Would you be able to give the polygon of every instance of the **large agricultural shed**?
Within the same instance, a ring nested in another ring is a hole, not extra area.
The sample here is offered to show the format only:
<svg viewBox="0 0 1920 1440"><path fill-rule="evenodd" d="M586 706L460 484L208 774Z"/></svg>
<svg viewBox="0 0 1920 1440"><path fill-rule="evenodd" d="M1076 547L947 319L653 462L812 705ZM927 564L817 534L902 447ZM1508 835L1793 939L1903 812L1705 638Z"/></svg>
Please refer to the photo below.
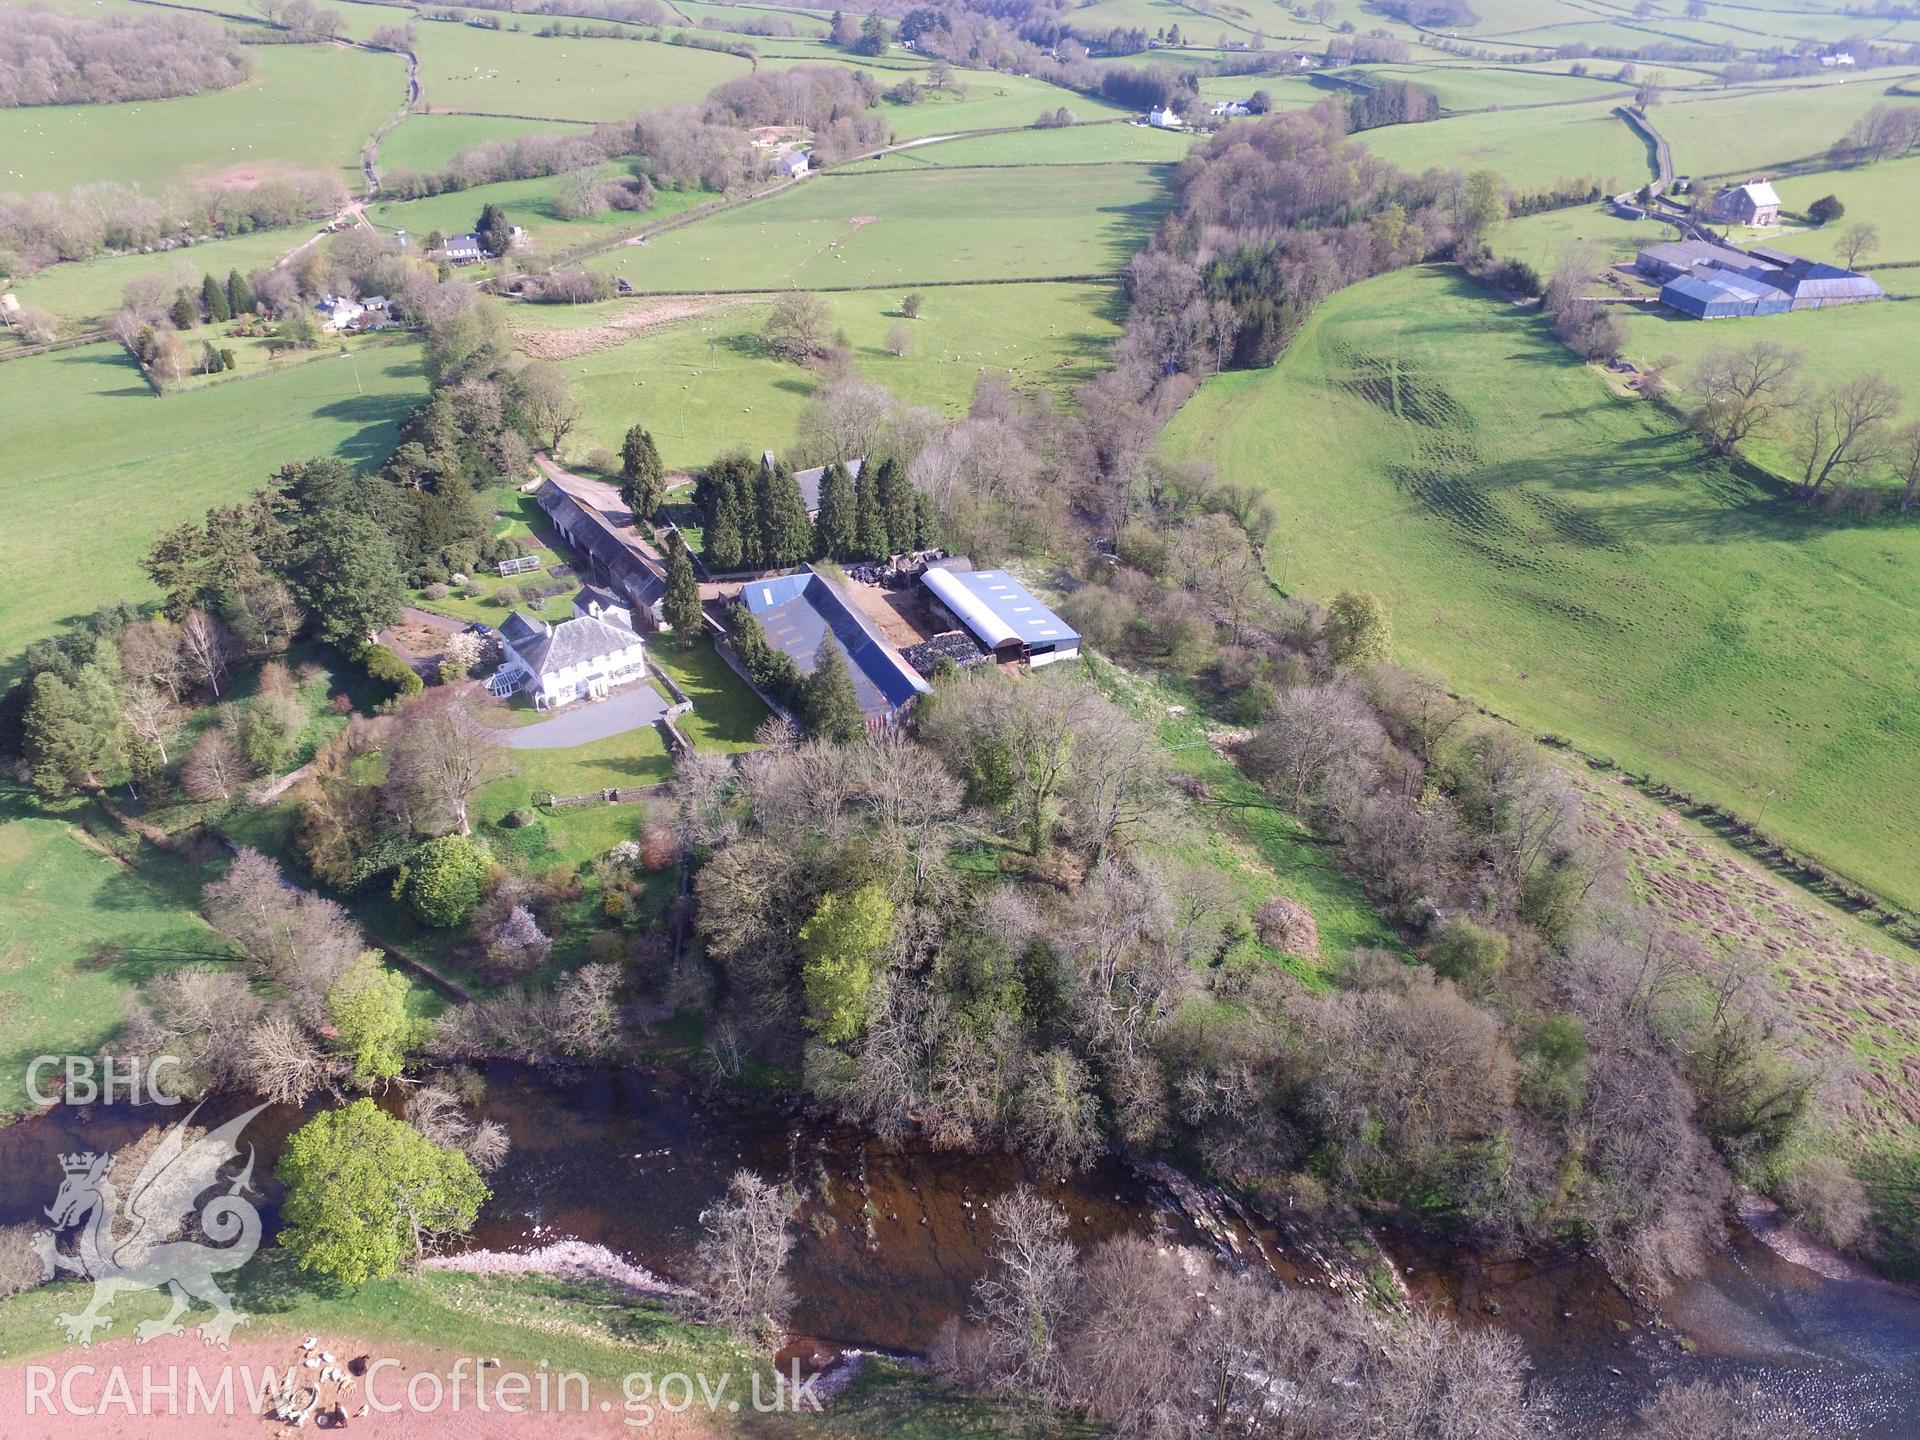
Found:
<svg viewBox="0 0 1920 1440"><path fill-rule="evenodd" d="M810 567L795 574L753 581L742 587L741 599L772 645L786 653L803 674L811 675L822 643L830 634L845 652L856 697L870 725L885 723L930 687L833 581Z"/></svg>
<svg viewBox="0 0 1920 1440"><path fill-rule="evenodd" d="M931 566L920 578L932 601L1001 662L1024 662L1035 667L1079 656L1080 636L1009 573L999 569L960 571Z"/></svg>
<svg viewBox="0 0 1920 1440"><path fill-rule="evenodd" d="M1713 319L1776 315L1792 311L1885 299L1884 291L1867 275L1764 247L1743 251L1709 241L1686 240L1649 246L1639 252L1635 268L1649 280L1661 282L1660 300L1671 308L1699 319Z"/></svg>

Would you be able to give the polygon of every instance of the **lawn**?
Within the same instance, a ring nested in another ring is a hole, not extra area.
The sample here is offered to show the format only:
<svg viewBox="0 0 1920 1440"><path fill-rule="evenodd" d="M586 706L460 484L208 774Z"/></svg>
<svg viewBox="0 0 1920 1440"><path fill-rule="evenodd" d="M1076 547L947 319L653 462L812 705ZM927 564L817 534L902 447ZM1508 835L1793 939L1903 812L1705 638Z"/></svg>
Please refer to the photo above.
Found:
<svg viewBox="0 0 1920 1440"><path fill-rule="evenodd" d="M89 1054L112 1038L124 1018L126 996L135 985L173 966L224 954L224 943L200 920L194 908L202 878L193 867L131 837L93 806L76 804L57 814L42 814L16 788L0 795L0 1037L0 1116L25 1108L27 1064L38 1054Z"/></svg>
<svg viewBox="0 0 1920 1440"><path fill-rule="evenodd" d="M266 267L313 235L318 226L303 225L284 229L263 231L152 254L130 254L52 265L13 285L23 303L43 307L61 321L63 333L101 318L120 306L126 284L137 277L153 274L172 276L179 284L191 284L197 293L202 275L212 273L223 281L232 269L244 275Z"/></svg>
<svg viewBox="0 0 1920 1440"><path fill-rule="evenodd" d="M424 173L442 170L458 153L484 142L513 138L532 133L555 133L585 128L574 124L472 115L414 114L406 118L383 139L378 159L382 170L401 169Z"/></svg>
<svg viewBox="0 0 1920 1440"><path fill-rule="evenodd" d="M473 813L476 822L492 826L510 812L532 806L550 794L573 796L609 789L629 789L656 785L670 778L672 767L658 727L650 725L603 740L565 750L527 749L508 751L517 772L485 787L474 796ZM620 841L638 837L647 817L647 805L591 803L556 811L543 819L546 842L554 852L553 859L583 863L605 853Z"/></svg>
<svg viewBox="0 0 1920 1440"><path fill-rule="evenodd" d="M1107 123L974 136L918 146L861 162L847 173L865 175L894 170L911 170L960 166L1016 166L1133 163L1171 163L1183 158L1196 136L1126 123Z"/></svg>
<svg viewBox="0 0 1920 1440"><path fill-rule="evenodd" d="M331 171L350 187L358 188L360 149L376 128L399 109L405 99L405 62L401 57L322 45L253 47L254 75L232 89L158 101L58 107L24 107L0 111L0 191L62 190L89 181L111 180L156 189L183 182L232 183L294 171Z"/></svg>
<svg viewBox="0 0 1920 1440"><path fill-rule="evenodd" d="M416 41L427 107L436 112L452 111L579 121L614 121L644 110L658 110L699 100L724 81L751 73L749 61L734 55L641 40L542 38L528 32L494 31L463 24L422 22Z"/></svg>
<svg viewBox="0 0 1920 1440"><path fill-rule="evenodd" d="M1670 143L1677 173L1695 175L1734 175L1743 180L1748 172L1826 152L1867 110L1878 104L1920 106L1920 100L1890 96L1884 83L1865 76L1859 84L1812 86L1780 91L1739 91L1716 97L1674 97L1651 112L1652 123Z"/></svg>
<svg viewBox="0 0 1920 1440"><path fill-rule="evenodd" d="M1862 222L1873 223L1879 231L1880 245L1861 260L1869 265L1891 261L1920 261L1920 156L1853 169L1815 172L1775 181L1785 211L1801 216L1814 201L1829 194L1837 196L1847 208L1844 217L1822 228L1798 226L1773 233L1765 243L1816 259L1841 262L1836 250L1841 237L1850 226ZM1892 271L1878 277L1884 287L1900 292L1920 288L1920 272Z"/></svg>
<svg viewBox="0 0 1920 1440"><path fill-rule="evenodd" d="M692 700L695 709L675 722L696 750L736 752L755 748L755 732L770 717L767 709L750 687L723 661L708 638L702 637L693 646L683 649L675 637L668 635L651 638L647 651L649 660L669 675Z"/></svg>
<svg viewBox="0 0 1920 1440"><path fill-rule="evenodd" d="M331 453L368 468L386 458L400 419L426 392L416 347L396 344L354 359L332 357L225 385L157 398L119 346L104 343L6 362L0 374L8 399L7 465L0 467L0 518L34 544L10 576L0 614L0 656L50 632L61 621L115 601L153 598L138 559L158 533L177 521L197 519L209 505L240 500L287 461Z"/></svg>
<svg viewBox="0 0 1920 1440"><path fill-rule="evenodd" d="M1639 186L1654 176L1647 147L1612 110L1612 102L1603 101L1523 112L1486 112L1422 123L1387 126L1365 131L1354 138L1382 157L1415 174L1436 166L1467 171L1486 168L1498 171L1510 186L1521 191L1542 189L1560 180L1595 179L1610 193Z"/></svg>
<svg viewBox="0 0 1920 1440"><path fill-rule="evenodd" d="M598 445L615 450L629 425L646 422L670 468L697 468L730 449L785 451L794 443L801 411L819 383L818 372L765 355L759 336L769 310L767 305L730 305L559 362L572 379L586 416L569 452L582 456ZM982 373L999 372L1024 390L1046 387L1065 392L1097 372L1119 330L1122 306L1117 286L1090 283L947 287L928 290L919 320L901 321L898 294L889 290L825 295L863 374L907 400L960 415ZM565 311L523 306L512 313L517 330L549 321L600 323L619 317L622 302ZM905 357L893 356L884 344L894 325L904 325L912 345ZM591 343L593 333L551 338Z"/></svg>
<svg viewBox="0 0 1920 1440"><path fill-rule="evenodd" d="M1007 172L993 169L870 174L825 172L760 202L744 205L593 261L593 268L615 270L641 291L658 292L907 285L940 281L1044 278L1118 272L1143 245L1170 203L1162 169L1151 166L1056 166Z"/></svg>
<svg viewBox="0 0 1920 1440"><path fill-rule="evenodd" d="M1224 479L1262 485L1280 516L1271 554L1284 583L1322 599L1343 587L1377 591L1392 613L1397 657L1442 671L1458 688L1536 732L1549 731L1750 815L1770 792L1766 829L1908 906L1920 903L1920 716L1909 702L1920 681L1920 526L1889 519L1868 525L1807 513L1775 484L1729 472L1649 405L1619 397L1550 338L1542 321L1493 299L1445 269L1419 269L1358 285L1321 306L1276 368L1210 379L1168 432L1171 453L1213 460Z"/></svg>

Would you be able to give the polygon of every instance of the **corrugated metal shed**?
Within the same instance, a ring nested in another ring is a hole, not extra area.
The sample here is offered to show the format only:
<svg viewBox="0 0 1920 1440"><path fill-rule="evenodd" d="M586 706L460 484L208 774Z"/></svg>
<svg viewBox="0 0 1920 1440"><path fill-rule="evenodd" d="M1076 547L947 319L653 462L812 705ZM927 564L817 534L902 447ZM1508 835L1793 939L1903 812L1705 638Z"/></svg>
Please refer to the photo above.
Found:
<svg viewBox="0 0 1920 1440"><path fill-rule="evenodd" d="M1702 274L1680 276L1668 282L1661 291L1661 300L1676 309L1703 319L1784 314L1791 308L1791 300L1785 293L1766 283L1746 276L1722 271L1713 271Z"/></svg>
<svg viewBox="0 0 1920 1440"><path fill-rule="evenodd" d="M922 583L970 631L988 648L998 650L1015 642L1030 651L1050 652L1077 649L1080 635L1005 570L958 571L930 569L922 575Z"/></svg>

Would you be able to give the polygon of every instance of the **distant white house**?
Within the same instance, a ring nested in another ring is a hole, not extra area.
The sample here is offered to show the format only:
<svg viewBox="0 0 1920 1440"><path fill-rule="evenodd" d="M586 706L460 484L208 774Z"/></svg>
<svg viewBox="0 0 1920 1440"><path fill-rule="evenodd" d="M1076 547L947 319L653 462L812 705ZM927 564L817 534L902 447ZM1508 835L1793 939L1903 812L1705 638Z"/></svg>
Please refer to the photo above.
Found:
<svg viewBox="0 0 1920 1440"><path fill-rule="evenodd" d="M1830 68L1837 67L1853 67L1856 63L1855 58L1852 54L1845 52L1838 52L1820 57L1820 64L1824 67Z"/></svg>
<svg viewBox="0 0 1920 1440"><path fill-rule="evenodd" d="M643 640L621 616L628 613L616 606L601 607L599 613L581 613L582 600L577 600L575 617L555 624L512 612L499 629L505 659L488 682L489 692L503 696L525 690L539 710L553 709L579 699L598 699L646 674Z"/></svg>
<svg viewBox="0 0 1920 1440"><path fill-rule="evenodd" d="M315 308L324 329L335 332L348 330L367 313L368 307L350 298L326 294Z"/></svg>
<svg viewBox="0 0 1920 1440"><path fill-rule="evenodd" d="M793 179L806 175L810 172L809 152L793 150L779 157L776 163L777 170L782 178Z"/></svg>
<svg viewBox="0 0 1920 1440"><path fill-rule="evenodd" d="M447 237L443 247L445 258L455 264L473 263L489 258L489 254L480 236L472 232Z"/></svg>
<svg viewBox="0 0 1920 1440"><path fill-rule="evenodd" d="M1239 100L1228 101L1215 102L1209 106L1209 114L1217 118L1226 118L1246 116L1253 114L1249 101Z"/></svg>
<svg viewBox="0 0 1920 1440"><path fill-rule="evenodd" d="M1148 113L1148 123L1151 127L1166 129L1184 129L1180 116L1170 108L1154 108Z"/></svg>
<svg viewBox="0 0 1920 1440"><path fill-rule="evenodd" d="M1291 57L1291 61L1295 69L1312 69L1318 61L1318 57L1308 52L1295 52Z"/></svg>

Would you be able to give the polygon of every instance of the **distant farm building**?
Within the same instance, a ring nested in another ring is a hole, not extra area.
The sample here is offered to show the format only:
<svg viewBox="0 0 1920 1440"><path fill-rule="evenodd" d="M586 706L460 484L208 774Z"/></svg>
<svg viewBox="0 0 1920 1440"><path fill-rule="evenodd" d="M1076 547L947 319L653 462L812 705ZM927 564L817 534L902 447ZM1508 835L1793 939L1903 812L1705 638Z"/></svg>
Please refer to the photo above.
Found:
<svg viewBox="0 0 1920 1440"><path fill-rule="evenodd" d="M828 466L823 465L795 472L793 477L801 492L809 517L816 518L821 504L821 485ZM857 480L865 463L864 457L842 462L851 479ZM778 466L778 458L772 450L763 452L762 461L763 468L770 473Z"/></svg>
<svg viewBox="0 0 1920 1440"><path fill-rule="evenodd" d="M1175 111L1169 108L1153 108L1148 115L1148 123L1151 127L1166 129L1184 129L1181 119Z"/></svg>
<svg viewBox="0 0 1920 1440"><path fill-rule="evenodd" d="M467 233L448 237L443 247L443 254L448 261L457 264L473 263L490 258L484 242L478 234Z"/></svg>
<svg viewBox="0 0 1920 1440"><path fill-rule="evenodd" d="M1252 114L1250 102L1243 100L1216 101L1209 106L1209 114L1217 118L1227 118L1247 116Z"/></svg>
<svg viewBox="0 0 1920 1440"><path fill-rule="evenodd" d="M564 539L603 588L582 592L590 598L610 591L627 606L629 623L637 619L645 628L665 629L664 614L665 585L664 568L657 559L645 553L597 508L549 479L542 483L534 496Z"/></svg>
<svg viewBox="0 0 1920 1440"><path fill-rule="evenodd" d="M1705 241L1682 241L1647 247L1639 253L1635 267L1643 277L1661 285L1660 300L1675 310L1702 319L1752 317L1885 299L1884 290L1868 276L1765 247L1743 251Z"/></svg>
<svg viewBox="0 0 1920 1440"><path fill-rule="evenodd" d="M809 153L804 151L794 150L780 156L776 163L777 170L782 178L794 179L808 174L810 169Z"/></svg>
<svg viewBox="0 0 1920 1440"><path fill-rule="evenodd" d="M750 582L742 588L741 599L772 645L789 655L803 675L812 674L823 641L831 635L845 654L856 698L870 726L886 725L930 687L837 584L810 567L795 574Z"/></svg>
<svg viewBox="0 0 1920 1440"><path fill-rule="evenodd" d="M366 314L368 307L349 298L328 294L314 307L323 328L330 331L344 331L350 328Z"/></svg>
<svg viewBox="0 0 1920 1440"><path fill-rule="evenodd" d="M961 571L931 567L920 578L935 614L967 631L1001 663L1023 663L1038 667L1063 659L1077 658L1080 652L1080 636L1009 573L1000 569Z"/></svg>
<svg viewBox="0 0 1920 1440"><path fill-rule="evenodd" d="M1710 213L1713 219L1720 222L1760 227L1778 224L1781 202L1773 186L1763 181L1749 183L1722 191L1714 199Z"/></svg>
<svg viewBox="0 0 1920 1440"><path fill-rule="evenodd" d="M515 612L508 615L499 632L505 659L488 682L488 689L498 696L526 690L539 710L555 708L577 699L602 699L614 688L645 676L644 643L637 633L611 613L604 618L580 613L556 625Z"/></svg>

